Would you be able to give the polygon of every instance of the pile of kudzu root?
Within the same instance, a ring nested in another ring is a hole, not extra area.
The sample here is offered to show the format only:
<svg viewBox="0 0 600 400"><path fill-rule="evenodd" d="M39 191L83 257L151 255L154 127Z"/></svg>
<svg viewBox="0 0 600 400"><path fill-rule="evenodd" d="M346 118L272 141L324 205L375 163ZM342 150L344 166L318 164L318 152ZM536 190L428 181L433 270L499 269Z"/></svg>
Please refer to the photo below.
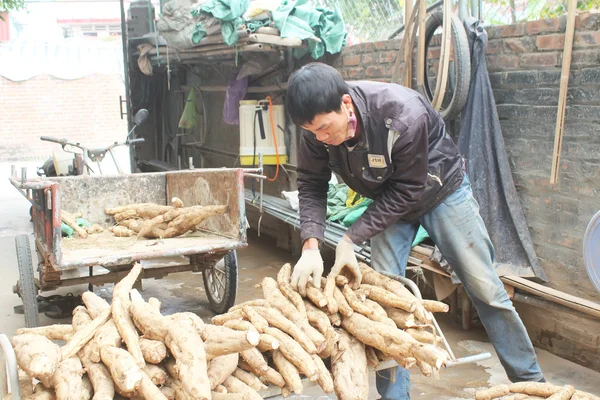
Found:
<svg viewBox="0 0 600 400"><path fill-rule="evenodd" d="M446 312L449 308L443 303L418 299L400 283L378 273L364 264L360 265L361 277L350 280L344 276L324 278L322 290L310 285L304 298L290 286L291 265L287 264L280 269L277 279L266 277L261 282L263 297L234 306L228 313L213 317L211 324L203 322L196 314L185 312L162 316L159 299L151 298L146 302L133 286L141 271L141 265L134 265L130 273L115 285L111 304L89 291L81 295L85 305L74 309L72 324L20 329L12 339L19 366L22 398L41 399L89 399L102 400L122 397L140 399L261 399L260 391L270 386L277 386L284 396L303 393L303 377L318 383L326 394L335 392L339 399L367 399L369 391L369 367L376 368L382 360L393 360L407 369L415 366L425 375L435 375L450 357L431 327L432 312ZM52 341L65 341L62 347Z"/></svg>

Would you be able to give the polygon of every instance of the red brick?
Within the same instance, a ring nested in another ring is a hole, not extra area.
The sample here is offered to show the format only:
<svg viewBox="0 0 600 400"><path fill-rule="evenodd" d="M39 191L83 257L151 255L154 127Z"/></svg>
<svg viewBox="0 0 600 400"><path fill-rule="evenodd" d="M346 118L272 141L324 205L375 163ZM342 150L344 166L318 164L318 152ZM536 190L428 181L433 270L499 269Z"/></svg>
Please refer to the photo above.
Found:
<svg viewBox="0 0 600 400"><path fill-rule="evenodd" d="M578 30L597 30L600 26L600 13L595 12L591 13L587 13L579 14L576 18L575 28Z"/></svg>
<svg viewBox="0 0 600 400"><path fill-rule="evenodd" d="M363 68L355 67L349 67L351 68L346 68L342 70L342 75L345 79L354 80L364 78L365 72Z"/></svg>
<svg viewBox="0 0 600 400"><path fill-rule="evenodd" d="M552 35L544 35L536 37L536 44L539 50L562 50L564 47L565 34L554 34ZM575 35L573 44L574 48L583 48L587 47L600 46L600 31L589 31L587 32L576 32Z"/></svg>
<svg viewBox="0 0 600 400"><path fill-rule="evenodd" d="M386 41L378 41L373 43L375 44L374 45L377 50L386 50L387 48L387 46Z"/></svg>
<svg viewBox="0 0 600 400"><path fill-rule="evenodd" d="M526 31L525 28L526 24L517 24L515 25L497 26L489 27L488 32L489 38L501 38L521 36L525 35Z"/></svg>
<svg viewBox="0 0 600 400"><path fill-rule="evenodd" d="M428 51L427 57L429 60L438 59L440 58L441 48L439 47L435 47L431 48L431 46Z"/></svg>
<svg viewBox="0 0 600 400"><path fill-rule="evenodd" d="M393 40L388 40L384 43L386 43L386 49L389 50L399 50L402 42L402 40L396 39L391 39Z"/></svg>
<svg viewBox="0 0 600 400"><path fill-rule="evenodd" d="M509 70L518 68L519 64L519 57L515 55L506 55L500 54L502 55L490 55L486 57L488 69L492 71L498 71Z"/></svg>
<svg viewBox="0 0 600 400"><path fill-rule="evenodd" d="M586 32L576 32L574 40L574 47L577 48L597 46L600 46L600 31L590 31Z"/></svg>
<svg viewBox="0 0 600 400"><path fill-rule="evenodd" d="M362 43L352 46L352 47L356 48L357 53L360 53L371 52L375 50L375 46L373 42L364 42L366 43Z"/></svg>
<svg viewBox="0 0 600 400"><path fill-rule="evenodd" d="M486 54L495 54L502 51L504 48L504 44L503 40L499 39L495 39L497 40L492 40L488 41L487 47L486 50Z"/></svg>
<svg viewBox="0 0 600 400"><path fill-rule="evenodd" d="M526 27L526 31L528 35L536 35L540 33L557 32L560 30L559 21L558 17L553 19L547 19L527 22Z"/></svg>
<svg viewBox="0 0 600 400"><path fill-rule="evenodd" d="M561 50L564 48L564 44L565 34L551 34L549 35L541 35L536 38L536 45L539 50Z"/></svg>
<svg viewBox="0 0 600 400"><path fill-rule="evenodd" d="M352 56L347 56L343 57L343 66L355 66L360 65L361 57L360 55L350 55Z"/></svg>
<svg viewBox="0 0 600 400"><path fill-rule="evenodd" d="M382 63L391 63L395 62L396 58L398 52L388 51L387 52L383 52L379 54L379 62Z"/></svg>
<svg viewBox="0 0 600 400"><path fill-rule="evenodd" d="M365 70L365 75L370 78L378 77L382 77L383 75L383 70L381 66L368 66Z"/></svg>
<svg viewBox="0 0 600 400"><path fill-rule="evenodd" d="M524 53L536 50L535 49L535 44L533 39L529 37L520 37L516 38L510 38L504 39L505 47L507 52L520 53Z"/></svg>
<svg viewBox="0 0 600 400"><path fill-rule="evenodd" d="M600 51L595 49L593 50L574 50L572 54L572 64L577 64L583 66L583 65L588 66L597 66L600 62Z"/></svg>
<svg viewBox="0 0 600 400"><path fill-rule="evenodd" d="M521 61L520 63L521 67L533 68L538 67L543 67L556 66L558 63L558 52L545 52L543 53L539 53L525 54L521 56Z"/></svg>
<svg viewBox="0 0 600 400"><path fill-rule="evenodd" d="M367 54L362 54L362 58L361 61L363 66L368 66L372 64L377 64L378 62L378 55L375 53L365 53Z"/></svg>

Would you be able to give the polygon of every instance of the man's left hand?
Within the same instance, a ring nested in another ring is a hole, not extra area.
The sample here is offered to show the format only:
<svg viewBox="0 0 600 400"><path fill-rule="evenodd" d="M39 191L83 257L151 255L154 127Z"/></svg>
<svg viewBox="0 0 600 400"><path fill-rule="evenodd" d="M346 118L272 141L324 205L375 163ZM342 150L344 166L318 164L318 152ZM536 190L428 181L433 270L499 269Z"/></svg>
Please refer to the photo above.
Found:
<svg viewBox="0 0 600 400"><path fill-rule="evenodd" d="M362 279L362 276L354 250L354 244L350 238L345 234L336 247L336 252L335 263L328 277L333 279L340 274L344 267L348 267L349 272L355 277L350 279L350 284L353 289L358 289Z"/></svg>

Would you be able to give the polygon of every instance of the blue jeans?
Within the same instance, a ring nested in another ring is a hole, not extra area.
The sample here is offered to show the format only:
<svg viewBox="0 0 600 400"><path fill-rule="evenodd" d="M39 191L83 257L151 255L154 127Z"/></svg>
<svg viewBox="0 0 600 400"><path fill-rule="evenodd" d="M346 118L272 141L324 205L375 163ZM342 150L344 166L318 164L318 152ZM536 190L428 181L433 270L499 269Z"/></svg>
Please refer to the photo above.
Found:
<svg viewBox="0 0 600 400"><path fill-rule="evenodd" d="M510 381L537 381L543 377L535 355L534 349L523 324L494 269L494 248L479 212L479 207L473 195L468 177L465 177L461 186L438 206L420 218L420 223L427 231L446 259L453 268L473 303L503 366ZM412 242L418 229L418 225L399 221L371 239L372 265L374 269L397 275L404 276ZM378 372L376 381L379 394L385 399L403 400L410 399L410 377L408 371L400 367L394 369ZM389 379L394 370L396 375L394 383Z"/></svg>

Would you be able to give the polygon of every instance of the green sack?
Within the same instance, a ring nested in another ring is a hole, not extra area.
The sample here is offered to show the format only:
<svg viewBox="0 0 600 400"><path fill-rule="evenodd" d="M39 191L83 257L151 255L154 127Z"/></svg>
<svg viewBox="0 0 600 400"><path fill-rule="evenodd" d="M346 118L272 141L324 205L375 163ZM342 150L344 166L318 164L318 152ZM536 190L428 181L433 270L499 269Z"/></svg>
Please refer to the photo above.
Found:
<svg viewBox="0 0 600 400"><path fill-rule="evenodd" d="M74 230L69 226L63 222L61 224L61 232L63 236L67 236L71 238L73 236Z"/></svg>

